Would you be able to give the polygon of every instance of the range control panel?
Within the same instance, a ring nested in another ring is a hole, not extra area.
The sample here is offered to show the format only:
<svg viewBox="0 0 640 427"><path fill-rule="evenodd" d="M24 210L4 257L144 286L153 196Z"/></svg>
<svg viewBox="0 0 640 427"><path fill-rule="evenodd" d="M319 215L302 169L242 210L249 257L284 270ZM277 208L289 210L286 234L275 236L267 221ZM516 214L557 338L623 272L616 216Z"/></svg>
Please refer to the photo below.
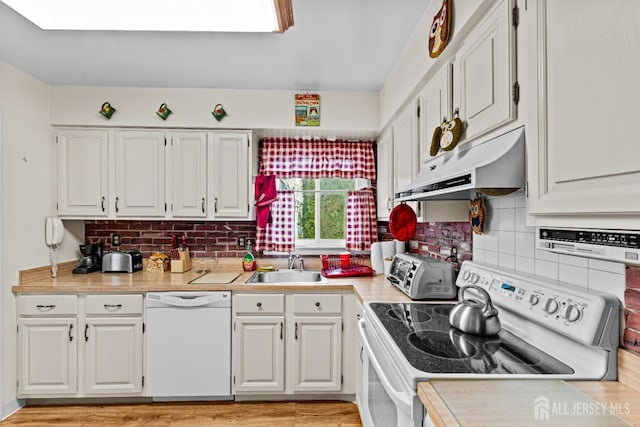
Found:
<svg viewBox="0 0 640 427"><path fill-rule="evenodd" d="M587 343L595 343L598 333L602 330L601 323L605 321L611 307L619 307L619 301L614 297L590 291L567 284L547 281L529 276L520 276L515 273L508 273L466 261L462 266L456 284L460 287L471 285L480 286L488 292L495 306L515 312L519 315L556 331Z"/></svg>

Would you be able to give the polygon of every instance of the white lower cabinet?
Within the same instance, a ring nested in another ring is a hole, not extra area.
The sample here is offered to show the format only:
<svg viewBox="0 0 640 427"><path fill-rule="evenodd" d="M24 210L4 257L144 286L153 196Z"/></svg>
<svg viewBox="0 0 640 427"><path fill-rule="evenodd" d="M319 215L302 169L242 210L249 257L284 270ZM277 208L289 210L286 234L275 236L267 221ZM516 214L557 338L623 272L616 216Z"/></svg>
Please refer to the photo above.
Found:
<svg viewBox="0 0 640 427"><path fill-rule="evenodd" d="M77 343L76 339L77 321L75 317L40 317L36 318L19 318L18 323L18 397L35 397L49 395L69 396L77 394Z"/></svg>
<svg viewBox="0 0 640 427"><path fill-rule="evenodd" d="M341 333L342 321L341 317L311 317L295 316L294 321L295 351L293 378L293 391L341 391Z"/></svg>
<svg viewBox="0 0 640 427"><path fill-rule="evenodd" d="M91 318L86 320L85 327L85 382L85 394L116 394L128 393L137 394L142 392L142 317L137 318Z"/></svg>
<svg viewBox="0 0 640 427"><path fill-rule="evenodd" d="M138 396L142 394L143 378L143 295L17 295L18 331L18 387L17 394L19 398L49 397L118 396Z"/></svg>
<svg viewBox="0 0 640 427"><path fill-rule="evenodd" d="M284 315L267 317L251 316L238 316L234 324L235 332L234 342L235 350L234 362L236 368L234 378L235 390L239 392L283 392L285 388L284 377Z"/></svg>
<svg viewBox="0 0 640 427"><path fill-rule="evenodd" d="M307 294L289 293L266 294L249 293L234 295L234 335L233 354L234 394L247 395L344 392L342 368L343 352L343 319L342 300L344 296L340 294Z"/></svg>

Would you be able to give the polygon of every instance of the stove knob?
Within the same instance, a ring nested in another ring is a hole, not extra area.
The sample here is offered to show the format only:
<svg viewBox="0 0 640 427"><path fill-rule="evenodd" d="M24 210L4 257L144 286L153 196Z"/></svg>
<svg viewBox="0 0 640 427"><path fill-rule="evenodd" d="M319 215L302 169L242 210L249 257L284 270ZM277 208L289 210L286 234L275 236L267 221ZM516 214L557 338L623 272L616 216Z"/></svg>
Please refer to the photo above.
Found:
<svg viewBox="0 0 640 427"><path fill-rule="evenodd" d="M531 294L529 298L529 303L533 306L537 305L539 302L539 296L535 294Z"/></svg>
<svg viewBox="0 0 640 427"><path fill-rule="evenodd" d="M565 319L569 322L574 322L581 318L582 313L580 309L575 305L573 304L569 304L566 309L565 314Z"/></svg>
<svg viewBox="0 0 640 427"><path fill-rule="evenodd" d="M544 309L545 312L549 314L553 314L557 312L559 310L560 306L556 299L551 298L546 301L546 303Z"/></svg>

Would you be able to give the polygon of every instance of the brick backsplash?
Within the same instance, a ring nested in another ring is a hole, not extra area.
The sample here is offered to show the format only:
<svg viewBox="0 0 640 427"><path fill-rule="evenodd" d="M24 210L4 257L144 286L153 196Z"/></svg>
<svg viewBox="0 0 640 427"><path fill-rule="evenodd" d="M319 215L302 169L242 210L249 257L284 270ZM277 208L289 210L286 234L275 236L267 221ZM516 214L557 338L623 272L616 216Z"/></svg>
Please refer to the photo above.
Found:
<svg viewBox="0 0 640 427"><path fill-rule="evenodd" d="M101 220L86 220L85 225L85 243L104 243L106 250L140 250L144 258L155 252L167 252L171 247L171 235L176 234L184 234L192 257L239 257L244 255L244 250L236 247L237 236L243 236L255 243L256 229L255 221L229 221L225 222L165 220L151 221ZM471 228L468 222L462 223L418 223L414 237L410 244L411 251L442 259L448 257L452 246L458 248L458 259L462 261L472 258L472 245ZM378 222L379 241L394 240L389 231L388 222ZM118 248L111 246L113 233L120 233L122 245Z"/></svg>
<svg viewBox="0 0 640 427"><path fill-rule="evenodd" d="M623 346L629 349L640 353L640 267L635 267L627 266L625 270L626 282L626 289L624 294L625 304L624 314L625 326L623 337Z"/></svg>
<svg viewBox="0 0 640 427"><path fill-rule="evenodd" d="M470 223L466 222L455 222L449 223L439 222L437 223L418 223L416 227L416 231L413 238L410 242L410 251L440 259L445 259L450 256L452 246L458 249L458 258L459 262L472 259L472 232ZM389 226L388 222L378 222L378 233L380 241L393 240L393 237L389 231Z"/></svg>
<svg viewBox="0 0 640 427"><path fill-rule="evenodd" d="M243 236L255 243L256 228L255 221L236 221L222 222L161 220L163 221L117 221L97 220L95 221L85 221L85 243L104 243L106 250L139 250L145 258L157 251L167 253L171 247L171 238L173 234L179 235L184 234L192 257L238 257L244 255L244 249L237 248L237 236ZM114 232L120 234L122 245L118 248L111 246L111 237Z"/></svg>

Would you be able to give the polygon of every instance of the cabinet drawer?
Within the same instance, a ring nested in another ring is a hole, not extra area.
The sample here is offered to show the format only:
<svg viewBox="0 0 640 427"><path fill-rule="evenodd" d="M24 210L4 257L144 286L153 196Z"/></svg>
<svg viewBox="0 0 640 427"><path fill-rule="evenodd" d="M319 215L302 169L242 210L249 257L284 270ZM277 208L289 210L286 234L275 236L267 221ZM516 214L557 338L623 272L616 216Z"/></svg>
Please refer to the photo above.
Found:
<svg viewBox="0 0 640 427"><path fill-rule="evenodd" d="M78 311L78 295L19 295L17 298L17 312L18 316L32 316L36 315L41 316L70 315L76 315Z"/></svg>
<svg viewBox="0 0 640 427"><path fill-rule="evenodd" d="M303 295L293 295L293 301L294 313L299 314L340 314L342 311L342 300L341 295L311 294L307 294Z"/></svg>
<svg viewBox="0 0 640 427"><path fill-rule="evenodd" d="M235 313L268 314L280 314L284 313L284 294L241 294L239 295L235 295L234 306Z"/></svg>
<svg viewBox="0 0 640 427"><path fill-rule="evenodd" d="M136 295L86 295L86 314L89 315L143 315L143 296L135 294Z"/></svg>

